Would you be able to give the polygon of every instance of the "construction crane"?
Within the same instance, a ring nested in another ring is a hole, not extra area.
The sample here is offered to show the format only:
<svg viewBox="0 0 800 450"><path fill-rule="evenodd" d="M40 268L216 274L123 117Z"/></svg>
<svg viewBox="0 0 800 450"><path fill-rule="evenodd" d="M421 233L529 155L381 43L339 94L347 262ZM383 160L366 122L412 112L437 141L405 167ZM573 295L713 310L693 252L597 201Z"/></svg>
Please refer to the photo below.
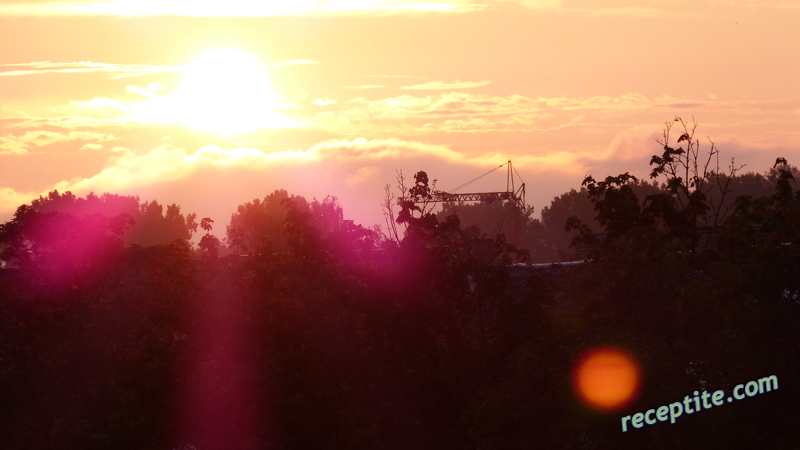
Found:
<svg viewBox="0 0 800 450"><path fill-rule="evenodd" d="M512 164L510 159L507 162L463 184L448 191L438 190L434 190L431 194L430 198L419 199L414 203L449 202L480 202L509 201L522 210L525 206L525 184ZM459 190L505 166L507 166L507 182L506 191L494 192L470 193L455 193Z"/></svg>

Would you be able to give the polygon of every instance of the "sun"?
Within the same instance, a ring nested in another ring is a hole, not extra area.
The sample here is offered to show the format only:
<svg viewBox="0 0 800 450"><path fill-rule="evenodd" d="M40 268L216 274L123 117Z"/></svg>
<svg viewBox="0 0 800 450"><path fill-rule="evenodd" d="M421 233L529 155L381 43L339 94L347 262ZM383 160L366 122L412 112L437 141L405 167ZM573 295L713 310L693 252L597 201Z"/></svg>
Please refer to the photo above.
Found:
<svg viewBox="0 0 800 450"><path fill-rule="evenodd" d="M239 50L222 48L208 51L200 55L185 68L182 82L176 92L143 104L139 111L146 117L154 121L185 124L198 129L226 134L232 134L251 131L261 128L278 128L290 126L294 123L288 118L273 110L279 105L279 97L271 88L264 67L254 58Z"/></svg>

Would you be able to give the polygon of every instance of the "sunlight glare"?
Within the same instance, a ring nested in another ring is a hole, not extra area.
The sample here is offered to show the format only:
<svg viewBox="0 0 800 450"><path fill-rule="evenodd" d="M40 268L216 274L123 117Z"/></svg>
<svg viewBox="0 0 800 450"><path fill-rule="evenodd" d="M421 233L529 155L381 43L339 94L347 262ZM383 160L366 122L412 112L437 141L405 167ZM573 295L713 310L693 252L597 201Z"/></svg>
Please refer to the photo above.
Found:
<svg viewBox="0 0 800 450"><path fill-rule="evenodd" d="M240 51L231 49L215 49L202 54L186 67L183 80L177 92L138 104L137 112L147 120L168 123L182 123L198 129L226 134L231 134L252 131L261 128L272 128L291 127L295 122L273 110L278 106L278 96L270 87L264 67L252 57Z"/></svg>

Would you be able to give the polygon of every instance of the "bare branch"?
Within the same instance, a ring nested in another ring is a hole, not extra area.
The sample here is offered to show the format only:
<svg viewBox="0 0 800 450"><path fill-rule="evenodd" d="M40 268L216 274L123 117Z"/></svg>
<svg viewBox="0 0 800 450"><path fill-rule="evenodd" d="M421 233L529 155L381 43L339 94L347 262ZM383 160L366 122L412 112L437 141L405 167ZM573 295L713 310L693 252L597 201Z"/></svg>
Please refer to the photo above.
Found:
<svg viewBox="0 0 800 450"><path fill-rule="evenodd" d="M384 218L386 222L388 237L394 240L398 243L400 242L399 236L396 225L394 210L394 206L396 202L396 196L391 193L391 187L388 183L384 186L385 196L383 204L381 205L384 210Z"/></svg>
<svg viewBox="0 0 800 450"><path fill-rule="evenodd" d="M727 170L721 168L719 162L719 150L714 142L708 137L709 150L701 149L701 142L694 136L699 125L693 117L690 123L676 116L673 122L665 122L661 139L656 140L665 149L662 156L654 155L651 160L651 165L655 165L650 178L665 177L665 183L674 202L675 209L685 215L689 228L678 238L687 243L693 254L698 245L709 244L708 240L699 243L700 234L705 233L700 228L706 226L718 227L730 212L731 208L729 199L733 180L738 172L743 166L737 166L733 160ZM670 138L674 125L678 124L680 135L672 148Z"/></svg>

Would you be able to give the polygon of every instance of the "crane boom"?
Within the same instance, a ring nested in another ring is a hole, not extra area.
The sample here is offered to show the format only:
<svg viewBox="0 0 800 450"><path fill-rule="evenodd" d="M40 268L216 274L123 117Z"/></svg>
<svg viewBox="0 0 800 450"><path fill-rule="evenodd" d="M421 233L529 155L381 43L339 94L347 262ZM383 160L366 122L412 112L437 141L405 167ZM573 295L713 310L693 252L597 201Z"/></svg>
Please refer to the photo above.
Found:
<svg viewBox="0 0 800 450"><path fill-rule="evenodd" d="M513 167L510 159L507 162L449 191L436 190L432 192L430 198L420 199L414 203L458 202L480 202L511 201L520 206L525 207L525 184L519 175ZM507 186L506 191L475 193L456 193L454 192L501 168L508 165ZM521 183L518 189L516 189L514 173Z"/></svg>

